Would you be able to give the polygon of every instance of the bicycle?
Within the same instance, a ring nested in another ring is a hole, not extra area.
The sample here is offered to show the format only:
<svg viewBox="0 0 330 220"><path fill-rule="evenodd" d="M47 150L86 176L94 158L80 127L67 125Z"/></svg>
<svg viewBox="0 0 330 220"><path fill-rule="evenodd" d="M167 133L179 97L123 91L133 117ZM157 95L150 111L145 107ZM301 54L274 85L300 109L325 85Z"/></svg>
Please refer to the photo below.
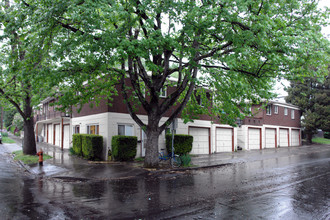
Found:
<svg viewBox="0 0 330 220"><path fill-rule="evenodd" d="M181 160L180 156L175 154L174 153L172 157L172 154L166 155L164 153L164 149L161 149L161 152L159 152L159 161L160 163L163 159L165 161L170 160L171 166L176 168L181 166L182 161Z"/></svg>

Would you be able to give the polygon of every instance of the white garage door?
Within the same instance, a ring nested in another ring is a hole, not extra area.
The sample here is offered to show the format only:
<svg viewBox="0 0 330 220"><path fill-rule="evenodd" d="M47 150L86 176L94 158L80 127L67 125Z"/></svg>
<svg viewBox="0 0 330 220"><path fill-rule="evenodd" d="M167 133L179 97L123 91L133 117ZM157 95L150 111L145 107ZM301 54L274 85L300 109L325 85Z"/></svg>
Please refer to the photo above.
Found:
<svg viewBox="0 0 330 220"><path fill-rule="evenodd" d="M190 127L189 130L189 134L193 136L193 145L192 149L191 154L207 154L211 153L209 151L209 129L207 128L200 128Z"/></svg>
<svg viewBox="0 0 330 220"><path fill-rule="evenodd" d="M299 139L300 139L299 137L300 131L298 130L292 130L292 146L298 146L300 145L299 141L300 143Z"/></svg>
<svg viewBox="0 0 330 220"><path fill-rule="evenodd" d="M70 130L70 126L68 125L64 125L63 127L64 131L63 144L63 148L65 149L69 149L70 145L69 147L69 142L70 132L69 134Z"/></svg>
<svg viewBox="0 0 330 220"><path fill-rule="evenodd" d="M265 147L268 148L275 148L276 146L276 129L268 128L266 128L265 131L265 136L266 142Z"/></svg>
<svg viewBox="0 0 330 220"><path fill-rule="evenodd" d="M55 126L55 141L54 145L59 146L60 146L60 125L58 124L56 125Z"/></svg>
<svg viewBox="0 0 330 220"><path fill-rule="evenodd" d="M279 143L280 147L288 147L289 145L288 130L289 129L280 129L280 135L279 140L280 138L279 142L281 143Z"/></svg>
<svg viewBox="0 0 330 220"><path fill-rule="evenodd" d="M48 137L47 141L48 140L47 142L50 144L53 144L53 125L52 124L48 124L47 127Z"/></svg>
<svg viewBox="0 0 330 220"><path fill-rule="evenodd" d="M233 133L231 128L217 128L216 131L216 152L232 152L233 144Z"/></svg>
<svg viewBox="0 0 330 220"><path fill-rule="evenodd" d="M248 130L249 136L248 134L249 142L249 149L251 150L256 149L260 149L261 145L260 134L261 136L261 129L251 128L249 128Z"/></svg>

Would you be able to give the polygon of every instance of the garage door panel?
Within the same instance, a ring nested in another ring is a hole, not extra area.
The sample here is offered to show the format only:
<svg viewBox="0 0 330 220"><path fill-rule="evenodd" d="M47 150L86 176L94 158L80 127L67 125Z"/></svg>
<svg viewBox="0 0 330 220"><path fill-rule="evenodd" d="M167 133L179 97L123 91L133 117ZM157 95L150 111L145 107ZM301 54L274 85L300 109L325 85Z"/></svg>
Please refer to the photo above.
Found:
<svg viewBox="0 0 330 220"><path fill-rule="evenodd" d="M299 137L300 131L298 130L292 130L292 146L298 146L300 145L299 140L300 138Z"/></svg>
<svg viewBox="0 0 330 220"><path fill-rule="evenodd" d="M64 128L64 135L63 140L64 138L63 144L63 148L65 149L69 149L69 140L70 132L69 134L70 130L70 126L68 125L66 125L62 128Z"/></svg>
<svg viewBox="0 0 330 220"><path fill-rule="evenodd" d="M53 144L53 127L51 124L47 126L48 128L48 142L46 143Z"/></svg>
<svg viewBox="0 0 330 220"><path fill-rule="evenodd" d="M193 145L191 153L194 154L209 154L209 129L207 128L189 128L189 134L193 136Z"/></svg>
<svg viewBox="0 0 330 220"><path fill-rule="evenodd" d="M289 145L288 133L288 129L280 129L280 147L288 147Z"/></svg>
<svg viewBox="0 0 330 220"><path fill-rule="evenodd" d="M60 146L60 125L55 125L55 144L56 146Z"/></svg>
<svg viewBox="0 0 330 220"><path fill-rule="evenodd" d="M256 128L249 128L248 131L249 135L248 133L249 143L249 149L251 150L256 149L260 149L261 144L260 141L260 137L261 133L260 129Z"/></svg>
<svg viewBox="0 0 330 220"><path fill-rule="evenodd" d="M265 132L266 144L266 148L275 148L276 146L276 129L269 128L268 130L266 127Z"/></svg>
<svg viewBox="0 0 330 220"><path fill-rule="evenodd" d="M217 128L216 131L216 152L232 152L232 139L233 141L232 133L232 129L230 128Z"/></svg>

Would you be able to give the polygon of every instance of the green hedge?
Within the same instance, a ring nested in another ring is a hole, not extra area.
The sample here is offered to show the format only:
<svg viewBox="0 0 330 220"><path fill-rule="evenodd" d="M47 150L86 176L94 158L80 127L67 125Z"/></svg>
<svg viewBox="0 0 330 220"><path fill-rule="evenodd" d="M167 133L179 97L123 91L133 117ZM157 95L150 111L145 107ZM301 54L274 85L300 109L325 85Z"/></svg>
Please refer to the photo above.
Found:
<svg viewBox="0 0 330 220"><path fill-rule="evenodd" d="M72 147L75 154L79 156L82 156L82 140L81 136L82 138L81 134L73 134L72 138L73 145Z"/></svg>
<svg viewBox="0 0 330 220"><path fill-rule="evenodd" d="M79 156L83 156L85 159L92 160L102 160L103 142L103 137L99 135L81 134L73 134L73 147L72 147L75 154Z"/></svg>
<svg viewBox="0 0 330 220"><path fill-rule="evenodd" d="M183 155L188 153L192 150L193 136L189 135L176 134L175 136L174 134L174 144L175 154ZM172 150L172 134L167 134L166 137L166 148L168 153L171 154Z"/></svg>
<svg viewBox="0 0 330 220"><path fill-rule="evenodd" d="M329 139L330 139L330 132L324 132L324 138Z"/></svg>
<svg viewBox="0 0 330 220"><path fill-rule="evenodd" d="M118 135L112 137L112 154L115 160L124 161L132 160L135 158L137 149L137 137L131 136L122 136Z"/></svg>
<svg viewBox="0 0 330 220"><path fill-rule="evenodd" d="M81 134L82 148L82 154L85 159L92 160L102 160L103 142L103 137L99 135Z"/></svg>

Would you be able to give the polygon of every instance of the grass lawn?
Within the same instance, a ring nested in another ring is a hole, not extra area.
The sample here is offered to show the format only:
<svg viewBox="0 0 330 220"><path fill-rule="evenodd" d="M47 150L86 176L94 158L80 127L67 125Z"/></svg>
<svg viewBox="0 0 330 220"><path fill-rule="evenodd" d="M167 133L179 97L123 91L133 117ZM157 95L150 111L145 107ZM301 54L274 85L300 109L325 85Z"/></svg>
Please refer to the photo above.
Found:
<svg viewBox="0 0 330 220"><path fill-rule="evenodd" d="M2 137L2 142L5 143L14 143L16 142L8 137Z"/></svg>
<svg viewBox="0 0 330 220"><path fill-rule="evenodd" d="M12 153L15 155L14 160L19 160L23 162L25 164L31 164L38 163L39 159L40 158L36 155L37 156L28 155L24 155L22 151L23 150L18 150L20 151L16 151ZM43 156L44 162L47 159L53 158L52 157L46 154L44 154Z"/></svg>
<svg viewBox="0 0 330 220"><path fill-rule="evenodd" d="M316 138L313 138L312 141L313 143L326 144L330 144L330 139L322 138L318 138L320 137Z"/></svg>

